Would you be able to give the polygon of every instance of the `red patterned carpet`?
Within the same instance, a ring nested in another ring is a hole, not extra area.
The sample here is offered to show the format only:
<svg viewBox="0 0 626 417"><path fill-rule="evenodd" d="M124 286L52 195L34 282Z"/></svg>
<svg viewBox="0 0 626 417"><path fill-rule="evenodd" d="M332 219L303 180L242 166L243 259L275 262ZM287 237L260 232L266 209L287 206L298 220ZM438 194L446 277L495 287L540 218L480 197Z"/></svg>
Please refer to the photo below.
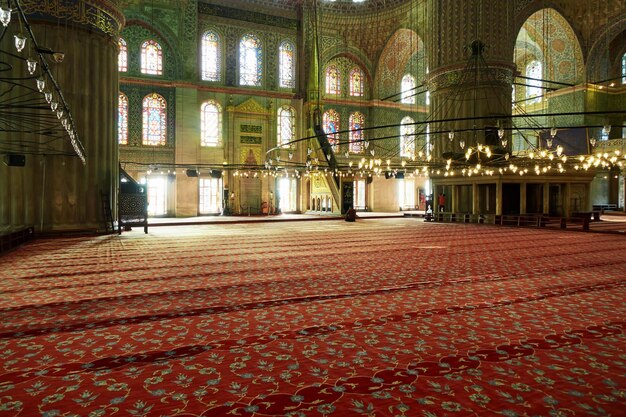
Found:
<svg viewBox="0 0 626 417"><path fill-rule="evenodd" d="M453 224L433 224L414 219L360 220L356 222L310 222L192 226L152 229L147 236L138 231L117 236L37 240L0 258L0 359L0 415L5 416L424 416L623 416L626 405L626 237L615 235Z"/></svg>

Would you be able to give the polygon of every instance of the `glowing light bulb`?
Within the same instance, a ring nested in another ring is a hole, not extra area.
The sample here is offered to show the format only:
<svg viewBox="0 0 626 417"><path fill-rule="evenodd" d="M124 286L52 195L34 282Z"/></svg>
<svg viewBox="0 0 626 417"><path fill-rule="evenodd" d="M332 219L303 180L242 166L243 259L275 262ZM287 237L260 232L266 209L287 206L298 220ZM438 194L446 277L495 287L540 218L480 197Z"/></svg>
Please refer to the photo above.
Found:
<svg viewBox="0 0 626 417"><path fill-rule="evenodd" d="M26 38L20 33L15 35L14 34L15 46L17 52L21 52L24 48L26 44Z"/></svg>
<svg viewBox="0 0 626 417"><path fill-rule="evenodd" d="M0 24L1 22L4 27L7 27L10 22L11 18L11 8L5 9L1 7L0 8Z"/></svg>

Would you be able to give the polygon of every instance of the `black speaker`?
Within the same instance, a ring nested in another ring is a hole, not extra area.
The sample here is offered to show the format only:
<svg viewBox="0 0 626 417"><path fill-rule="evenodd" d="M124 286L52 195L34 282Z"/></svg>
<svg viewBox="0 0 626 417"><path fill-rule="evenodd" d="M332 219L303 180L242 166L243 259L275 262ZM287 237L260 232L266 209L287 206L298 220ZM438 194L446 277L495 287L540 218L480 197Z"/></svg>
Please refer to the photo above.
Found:
<svg viewBox="0 0 626 417"><path fill-rule="evenodd" d="M369 184L371 184L373 182L373 178L372 176L368 176L366 179L366 183Z"/></svg>
<svg viewBox="0 0 626 417"><path fill-rule="evenodd" d="M397 172L395 176L396 179L404 179L404 172Z"/></svg>
<svg viewBox="0 0 626 417"><path fill-rule="evenodd" d="M211 173L211 177L217 179L223 178L222 177L222 171L216 170L212 170Z"/></svg>
<svg viewBox="0 0 626 417"><path fill-rule="evenodd" d="M13 166L24 167L25 165L25 155L19 154L6 154L3 161L7 166Z"/></svg>
<svg viewBox="0 0 626 417"><path fill-rule="evenodd" d="M391 172L387 171L385 173L385 178L388 179L393 178L393 174Z"/></svg>
<svg viewBox="0 0 626 417"><path fill-rule="evenodd" d="M186 175L189 177L198 177L198 171L194 169L187 169L186 171Z"/></svg>

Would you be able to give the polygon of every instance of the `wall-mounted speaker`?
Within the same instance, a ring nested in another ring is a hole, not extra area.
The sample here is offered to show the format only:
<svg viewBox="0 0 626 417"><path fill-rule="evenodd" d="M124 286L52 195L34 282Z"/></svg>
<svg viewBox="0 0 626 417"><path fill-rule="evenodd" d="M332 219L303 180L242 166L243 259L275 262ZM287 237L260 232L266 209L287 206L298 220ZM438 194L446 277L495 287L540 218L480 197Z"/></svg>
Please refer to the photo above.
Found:
<svg viewBox="0 0 626 417"><path fill-rule="evenodd" d="M189 177L198 177L198 171L194 169L187 169L186 171L186 175Z"/></svg>
<svg viewBox="0 0 626 417"><path fill-rule="evenodd" d="M211 173L211 177L213 178L220 179L222 176L222 171L216 170L212 170Z"/></svg>
<svg viewBox="0 0 626 417"><path fill-rule="evenodd" d="M19 154L8 154L4 156L3 161L7 166L13 166L24 167L25 165L25 155Z"/></svg>

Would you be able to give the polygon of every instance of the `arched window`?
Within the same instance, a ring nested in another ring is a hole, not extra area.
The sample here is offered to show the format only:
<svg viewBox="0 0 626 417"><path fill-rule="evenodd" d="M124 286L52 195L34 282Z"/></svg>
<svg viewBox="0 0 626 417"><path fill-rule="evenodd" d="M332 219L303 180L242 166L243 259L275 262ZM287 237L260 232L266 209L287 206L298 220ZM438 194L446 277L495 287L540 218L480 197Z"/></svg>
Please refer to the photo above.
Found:
<svg viewBox="0 0 626 417"><path fill-rule="evenodd" d="M284 106L279 109L278 113L277 128L277 142L278 146L282 146L295 139L295 112L292 108L287 106Z"/></svg>
<svg viewBox="0 0 626 417"><path fill-rule="evenodd" d="M290 41L283 41L279 48L279 87L284 88L295 88L295 47Z"/></svg>
<svg viewBox="0 0 626 417"><path fill-rule="evenodd" d="M201 43L202 68L201 75L202 80L211 81L220 81L221 56L220 39L219 35L212 31L204 32Z"/></svg>
<svg viewBox="0 0 626 417"><path fill-rule="evenodd" d="M360 68L356 67L350 71L349 76L349 86L350 96L361 97L364 93L364 73Z"/></svg>
<svg viewBox="0 0 626 417"><path fill-rule="evenodd" d="M410 116L406 116L401 120L400 129L400 157L413 157L415 153L415 127L414 120Z"/></svg>
<svg viewBox="0 0 626 417"><path fill-rule="evenodd" d="M118 61L118 72L127 72L128 64L128 53L127 44L125 40L120 37L118 41L119 48Z"/></svg>
<svg viewBox="0 0 626 417"><path fill-rule="evenodd" d="M621 72L622 76L622 84L626 84L626 53L624 53L624 55L622 57Z"/></svg>
<svg viewBox="0 0 626 417"><path fill-rule="evenodd" d="M158 75L162 75L163 70L162 55L162 49L160 45L153 40L148 40L143 43L141 47L141 71L143 74Z"/></svg>
<svg viewBox="0 0 626 417"><path fill-rule="evenodd" d="M167 105L165 99L158 94L153 93L146 96L143 100L142 106L143 112L143 128L142 141L143 145L166 145Z"/></svg>
<svg viewBox="0 0 626 417"><path fill-rule="evenodd" d="M212 146L220 146L222 143L222 112L221 107L217 102L210 100L202 104L201 109L201 146L209 147Z"/></svg>
<svg viewBox="0 0 626 417"><path fill-rule="evenodd" d="M118 143L121 145L128 145L128 99L126 95L120 92L118 99Z"/></svg>
<svg viewBox="0 0 626 417"><path fill-rule="evenodd" d="M363 150L363 131L361 130L364 126L364 115L359 112L355 112L350 115L349 120L349 151L352 153L361 153Z"/></svg>
<svg viewBox="0 0 626 417"><path fill-rule="evenodd" d="M526 81L526 104L537 103L541 101L542 89L542 84L541 80L543 76L542 66L541 62L535 60L529 63L526 68L526 77L528 78Z"/></svg>
<svg viewBox="0 0 626 417"><path fill-rule="evenodd" d="M402 77L401 83L401 102L407 104L415 104L415 89L416 85L415 83L415 79L411 74L407 74Z"/></svg>
<svg viewBox="0 0 626 417"><path fill-rule="evenodd" d="M339 135L337 132L339 131L340 121L339 115L336 111L331 109L327 111L323 114L323 129L327 136L329 143L336 149L339 143Z"/></svg>
<svg viewBox="0 0 626 417"><path fill-rule="evenodd" d="M249 86L260 86L262 78L262 54L261 43L258 37L252 34L247 34L240 39L239 52L240 85Z"/></svg>
<svg viewBox="0 0 626 417"><path fill-rule="evenodd" d="M340 72L336 66L332 65L327 67L326 72L325 80L326 84L326 90L325 90L327 94L332 94L337 95L341 94L341 89Z"/></svg>

